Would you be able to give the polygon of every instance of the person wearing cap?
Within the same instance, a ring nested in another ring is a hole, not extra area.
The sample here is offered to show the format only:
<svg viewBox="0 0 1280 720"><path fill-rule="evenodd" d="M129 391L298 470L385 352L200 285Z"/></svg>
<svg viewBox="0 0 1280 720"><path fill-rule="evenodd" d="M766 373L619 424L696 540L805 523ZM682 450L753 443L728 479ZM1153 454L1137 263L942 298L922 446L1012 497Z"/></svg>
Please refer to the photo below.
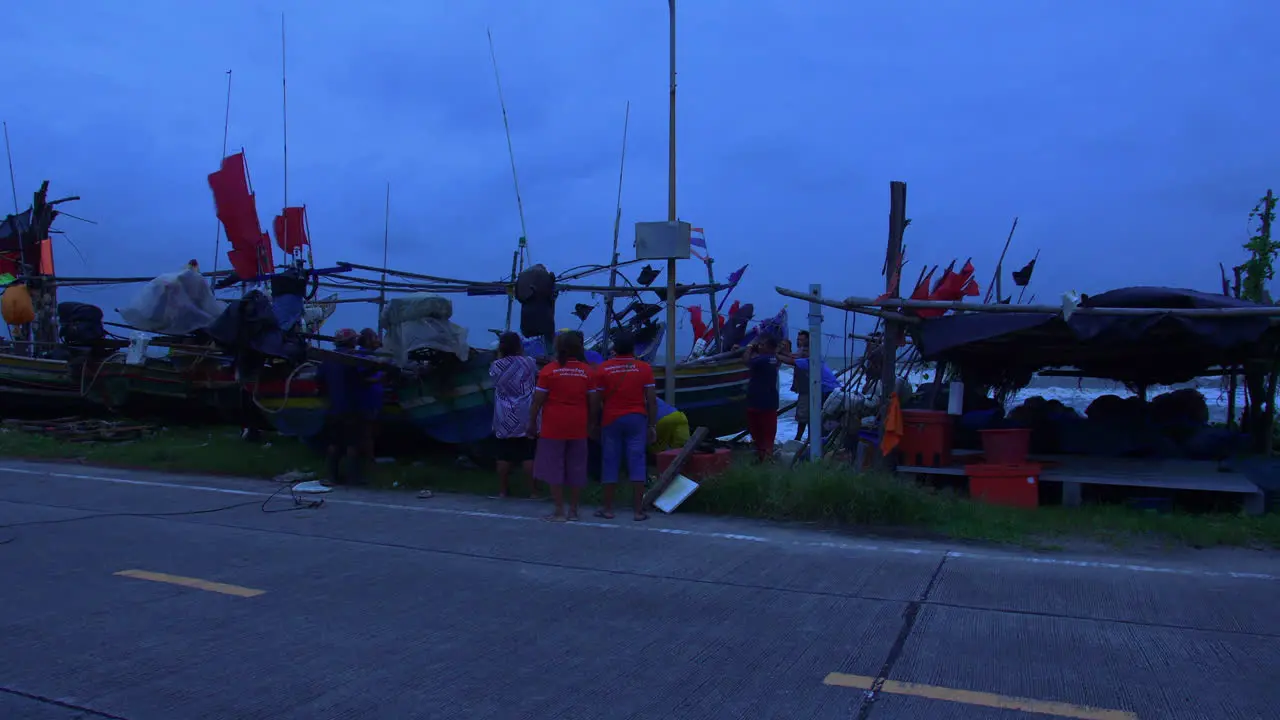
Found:
<svg viewBox="0 0 1280 720"><path fill-rule="evenodd" d="M361 433L358 437L361 441L362 452L365 459L371 460L375 454L375 440L378 420L384 403L384 371L361 368L358 371L359 381L355 388L355 410L359 415ZM377 352L382 346L382 342L376 330L364 327L359 333L356 354L374 360Z"/></svg>
<svg viewBox="0 0 1280 720"><path fill-rule="evenodd" d="M360 484L362 480L359 461L363 442L362 427L357 404L360 379L357 368L336 359L329 358L321 363L318 379L322 394L327 400L326 434L328 438L327 459L327 478L330 484L340 484L345 480L353 484ZM352 354L356 352L359 336L353 329L345 328L336 332L333 339L334 348L338 353ZM348 466L344 477L342 462L345 453Z"/></svg>

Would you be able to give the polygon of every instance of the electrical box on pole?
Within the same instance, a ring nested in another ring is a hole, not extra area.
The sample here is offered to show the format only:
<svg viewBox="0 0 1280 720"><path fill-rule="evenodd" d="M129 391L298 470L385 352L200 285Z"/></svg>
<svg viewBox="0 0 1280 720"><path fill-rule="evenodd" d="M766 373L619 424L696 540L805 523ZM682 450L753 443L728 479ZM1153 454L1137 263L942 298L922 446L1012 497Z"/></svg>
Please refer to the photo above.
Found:
<svg viewBox="0 0 1280 720"><path fill-rule="evenodd" d="M660 260L689 259L691 255L691 223L679 221L662 221L658 222L635 222L635 256L637 260Z"/></svg>

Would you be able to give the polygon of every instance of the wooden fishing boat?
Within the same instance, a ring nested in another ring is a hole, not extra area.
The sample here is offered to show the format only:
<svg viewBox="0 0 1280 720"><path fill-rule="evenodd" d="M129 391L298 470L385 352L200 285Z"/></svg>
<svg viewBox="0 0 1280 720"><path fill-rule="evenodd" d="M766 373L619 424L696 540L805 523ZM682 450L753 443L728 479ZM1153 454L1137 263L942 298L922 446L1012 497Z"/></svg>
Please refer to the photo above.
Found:
<svg viewBox="0 0 1280 720"><path fill-rule="evenodd" d="M10 352L0 352L0 397L4 397L6 408L37 409L69 413L105 410L142 415L164 415L196 417L203 412L230 417L238 406L239 384L228 367L216 359L197 361L148 358L143 364L129 365L120 353L95 358L87 355L65 359L50 357L31 357Z"/></svg>
<svg viewBox="0 0 1280 720"><path fill-rule="evenodd" d="M487 371L494 354L488 351L476 351L472 359L462 367L441 378L403 376L387 384L382 423L407 423L434 441L453 444L468 444L484 441L491 433L494 404L492 382ZM676 378L676 406L688 416L692 426L707 426L714 437L740 432L745 427L747 371L740 359L716 362L690 363L678 367ZM306 438L317 434L324 428L326 401L320 394L316 380L317 366L311 366L269 372L253 386L253 400L269 423L279 432ZM663 381L665 369L658 365L654 370L659 385Z"/></svg>

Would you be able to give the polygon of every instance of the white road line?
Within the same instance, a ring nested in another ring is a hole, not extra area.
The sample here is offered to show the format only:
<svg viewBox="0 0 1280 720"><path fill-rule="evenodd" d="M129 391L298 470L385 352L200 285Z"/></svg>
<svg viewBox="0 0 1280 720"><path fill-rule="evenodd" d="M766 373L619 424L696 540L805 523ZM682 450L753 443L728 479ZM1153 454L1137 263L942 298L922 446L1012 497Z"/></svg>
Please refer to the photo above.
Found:
<svg viewBox="0 0 1280 720"><path fill-rule="evenodd" d="M944 555L949 558L1129 572L1194 577L1213 577L1248 580L1279 581L1280 575L1265 573L1204 570L1128 563L1047 557L1006 553L992 553L956 550L942 551L904 546L881 545L858 542L792 540L745 534L690 530L639 524L611 524L592 522L577 522L573 526L599 529L697 537L742 542L832 549L874 554L923 555ZM55 478L193 491L267 499L271 493L202 485L28 469L0 466L0 472ZM377 502L326 497L324 503L378 509L513 521L537 522L540 517L496 512Z"/></svg>

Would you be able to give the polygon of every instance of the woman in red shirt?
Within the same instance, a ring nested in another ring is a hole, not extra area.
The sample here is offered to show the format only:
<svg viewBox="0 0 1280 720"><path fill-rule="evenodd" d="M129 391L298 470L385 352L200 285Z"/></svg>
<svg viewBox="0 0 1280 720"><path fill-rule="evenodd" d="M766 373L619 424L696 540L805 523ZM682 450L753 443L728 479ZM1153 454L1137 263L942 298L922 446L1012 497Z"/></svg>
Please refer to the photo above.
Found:
<svg viewBox="0 0 1280 720"><path fill-rule="evenodd" d="M528 431L530 436L538 438L534 463L534 477L548 484L555 504L554 514L544 519L555 522L577 521L581 490L587 483L588 437L593 434L599 407L593 368L586 363L582 336L577 333L564 333L556 338L556 358L539 372L531 405ZM564 505L564 488L567 484L569 488L569 508L566 516Z"/></svg>

